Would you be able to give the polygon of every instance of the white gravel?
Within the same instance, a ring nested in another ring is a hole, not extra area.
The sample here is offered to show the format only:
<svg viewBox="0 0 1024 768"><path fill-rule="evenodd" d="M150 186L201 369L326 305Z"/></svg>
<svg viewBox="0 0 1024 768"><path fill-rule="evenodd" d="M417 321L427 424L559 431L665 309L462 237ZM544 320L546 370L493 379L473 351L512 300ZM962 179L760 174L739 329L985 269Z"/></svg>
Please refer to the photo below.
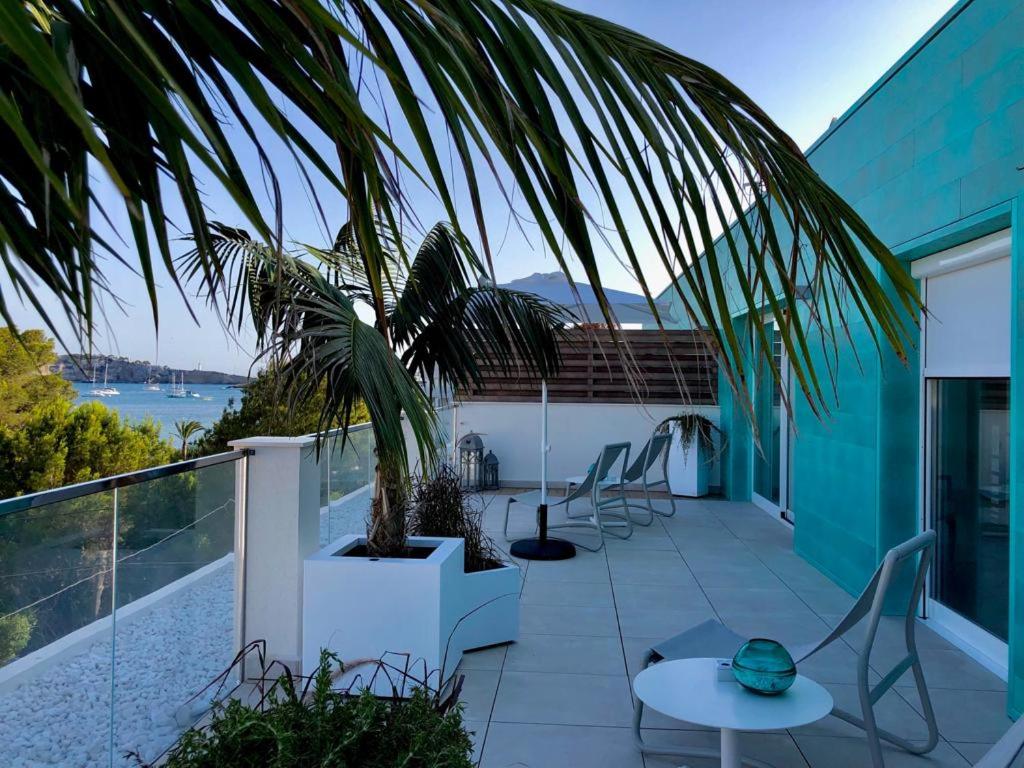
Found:
<svg viewBox="0 0 1024 768"><path fill-rule="evenodd" d="M210 575L162 601L145 613L117 624L115 700L114 765L135 765L125 754L137 750L146 761L157 758L191 722L191 708L184 703L230 664L234 654L234 568L228 563ZM0 766L15 768L58 765L70 767L107 765L110 745L111 641L109 631L75 656L59 662L14 690L0 691Z"/></svg>
<svg viewBox="0 0 1024 768"><path fill-rule="evenodd" d="M146 762L159 757L206 708L208 701L185 706L190 698L226 668L234 657L234 568L229 564L164 600L145 613L117 624L115 699L114 766L136 765L125 753L136 750ZM14 689L0 690L0 767L15 768L58 765L74 768L109 764L111 695L111 639L108 631L75 655L55 664ZM368 487L336 501L321 511L321 546L346 533L364 533L370 498Z"/></svg>
<svg viewBox="0 0 1024 768"><path fill-rule="evenodd" d="M364 487L330 503L329 515L327 507L321 507L320 534L320 545L324 546L343 535L348 534L364 534L371 501L370 486Z"/></svg>

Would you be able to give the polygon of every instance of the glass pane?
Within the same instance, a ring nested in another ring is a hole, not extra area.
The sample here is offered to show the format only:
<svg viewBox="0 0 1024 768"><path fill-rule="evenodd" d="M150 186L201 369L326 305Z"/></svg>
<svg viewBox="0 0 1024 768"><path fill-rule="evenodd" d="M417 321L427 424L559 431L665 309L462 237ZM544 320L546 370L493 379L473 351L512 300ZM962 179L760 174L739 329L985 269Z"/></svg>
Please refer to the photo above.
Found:
<svg viewBox="0 0 1024 768"><path fill-rule="evenodd" d="M326 467L326 476L329 480L329 502L324 504L321 515L321 529L320 542L323 546L346 534L364 533L370 505L374 466L374 441L372 429L367 428L350 431L345 441L339 436L331 439L330 449L321 456L321 465Z"/></svg>
<svg viewBox="0 0 1024 768"><path fill-rule="evenodd" d="M762 361L755 382L754 409L762 452L754 452L753 490L759 495L778 505L780 499L781 390L768 365ZM781 337L774 322L768 322L765 327L765 334L772 345L774 361L778 370L781 370L782 358Z"/></svg>
<svg viewBox="0 0 1024 768"><path fill-rule="evenodd" d="M112 644L111 613L113 586L113 493L98 494L0 516L0 734L0 765L40 766L45 765L78 766L107 765L110 754Z"/></svg>
<svg viewBox="0 0 1024 768"><path fill-rule="evenodd" d="M1008 521L1009 478L1009 379L947 379L934 381L935 401L933 432L933 523L938 535L937 562L933 572L935 598L949 608L1002 639L1007 639L1009 530Z"/></svg>
<svg viewBox="0 0 1024 768"><path fill-rule="evenodd" d="M122 488L118 496L117 596L115 618L115 686L114 729L115 765L134 765L125 755L134 752L147 762L154 761L189 727L207 711L215 689L193 698L230 665L235 653L234 551L235 461Z"/></svg>

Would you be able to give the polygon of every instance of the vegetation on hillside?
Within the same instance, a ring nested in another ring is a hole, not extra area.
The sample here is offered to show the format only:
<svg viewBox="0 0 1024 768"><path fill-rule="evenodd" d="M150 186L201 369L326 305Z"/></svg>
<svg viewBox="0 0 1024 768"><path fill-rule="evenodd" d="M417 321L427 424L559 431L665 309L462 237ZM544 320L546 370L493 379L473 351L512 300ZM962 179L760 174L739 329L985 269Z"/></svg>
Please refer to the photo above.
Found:
<svg viewBox="0 0 1024 768"><path fill-rule="evenodd" d="M326 387L322 385L307 397L295 402L290 402L279 375L273 367L263 371L244 388L240 404L236 409L233 397L219 418L195 443L191 453L195 455L207 455L229 450L229 441L254 436L295 436L317 432L326 394ZM369 414L363 402L358 402L353 409L351 424L369 422Z"/></svg>
<svg viewBox="0 0 1024 768"><path fill-rule="evenodd" d="M62 401L70 401L76 396L73 386L59 375L49 373L49 366L56 362L54 343L42 330L26 330L17 336L9 327L0 327L0 425L16 428L29 419L35 407Z"/></svg>
<svg viewBox="0 0 1024 768"><path fill-rule="evenodd" d="M177 458L173 446L160 436L157 424L149 420L138 423L126 422L116 413L97 401L74 406L70 401L59 401L35 408L18 429L0 424L0 499L35 492L169 463Z"/></svg>
<svg viewBox="0 0 1024 768"><path fill-rule="evenodd" d="M9 327L0 328L0 486L0 498L11 497L167 463L174 458L173 446L160 438L158 426L151 421L128 422L100 402L90 402L75 406L75 389L60 376L49 373L49 368L56 360L53 341L40 330L26 330L15 336Z"/></svg>

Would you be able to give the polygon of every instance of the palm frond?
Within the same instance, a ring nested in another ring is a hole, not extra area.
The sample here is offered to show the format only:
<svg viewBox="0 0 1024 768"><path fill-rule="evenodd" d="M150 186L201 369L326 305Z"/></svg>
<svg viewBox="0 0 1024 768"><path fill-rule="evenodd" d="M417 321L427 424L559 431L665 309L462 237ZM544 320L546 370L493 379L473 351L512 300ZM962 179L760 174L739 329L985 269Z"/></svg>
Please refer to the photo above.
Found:
<svg viewBox="0 0 1024 768"><path fill-rule="evenodd" d="M653 287L666 279L692 325L702 329L740 403L751 409L745 381L762 362L779 378L763 326L755 323L753 354L730 320L738 314L766 315L777 322L796 381L814 409L824 411L830 400L819 357L808 342L814 327L822 338L841 340L848 325L863 320L873 340L902 356L920 303L912 280L856 212L819 178L792 140L748 97L720 73L626 28L547 0L288 0L280 3L78 0L51 0L52 15L41 19L26 2L0 3L0 249L6 271L26 301L40 305L41 290L58 295L66 312L92 326L94 294L104 289L96 249L130 264L142 274L155 305L155 264L160 260L175 274L168 244L168 193L177 197L195 239L193 272L215 292L227 276L197 178L201 173L223 188L274 253L280 251L282 203L274 174L282 160L270 157L254 125L267 124L313 187L321 180L343 198L367 298L386 341L390 339L389 317L409 261L401 236L390 247L380 227L399 233L417 219L409 198L410 184L436 192L459 240L479 237L487 272L494 273L481 184L491 175L510 202L513 193L567 276L579 264L608 320L613 320L599 255L611 247L635 276L660 325ZM98 239L92 216L106 216L86 169L94 162L114 184L131 223L133 248L124 252ZM252 147L269 186L273 216L265 216L223 126L229 119ZM469 195L471 215L462 218L455 202L457 188ZM400 119L412 139L401 143L387 126ZM645 268L640 253L648 247L662 269ZM7 297L0 295L0 315L8 315Z"/></svg>
<svg viewBox="0 0 1024 768"><path fill-rule="evenodd" d="M269 351L278 363L285 390L294 401L312 398L324 383L326 395L318 429L322 435L334 422L340 423L345 438L354 407L360 400L366 405L373 426L379 462L395 477L403 477L407 471L407 443L403 426L403 413L408 422L420 455L426 463L436 463L439 440L437 423L428 398L375 327L361 320L350 297L315 269L296 263L296 268L285 271L273 301L264 306L261 317L268 327Z"/></svg>
<svg viewBox="0 0 1024 768"><path fill-rule="evenodd" d="M508 373L519 366L526 373L549 378L560 368L560 343L567 340L566 328L575 318L568 310L531 294L494 286L483 273L483 266L472 250L448 225L441 223L432 228L417 251L403 292L390 317L390 324L396 346L402 351L402 360L413 375L423 381L449 388L481 382L480 365L492 366Z"/></svg>

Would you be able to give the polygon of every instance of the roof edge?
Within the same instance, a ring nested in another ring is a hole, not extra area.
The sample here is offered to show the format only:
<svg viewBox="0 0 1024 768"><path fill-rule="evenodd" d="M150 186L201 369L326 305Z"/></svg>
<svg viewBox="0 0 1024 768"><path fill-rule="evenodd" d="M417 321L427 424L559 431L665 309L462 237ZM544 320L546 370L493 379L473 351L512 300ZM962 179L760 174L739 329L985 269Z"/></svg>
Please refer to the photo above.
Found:
<svg viewBox="0 0 1024 768"><path fill-rule="evenodd" d="M959 0L937 21L846 110L837 118L828 127L804 152L805 157L809 157L834 134L876 94L904 68L975 0ZM660 301L678 279L678 274L654 297L654 301ZM715 240L715 246L720 241L723 235L719 235ZM702 252L698 258L704 257Z"/></svg>

